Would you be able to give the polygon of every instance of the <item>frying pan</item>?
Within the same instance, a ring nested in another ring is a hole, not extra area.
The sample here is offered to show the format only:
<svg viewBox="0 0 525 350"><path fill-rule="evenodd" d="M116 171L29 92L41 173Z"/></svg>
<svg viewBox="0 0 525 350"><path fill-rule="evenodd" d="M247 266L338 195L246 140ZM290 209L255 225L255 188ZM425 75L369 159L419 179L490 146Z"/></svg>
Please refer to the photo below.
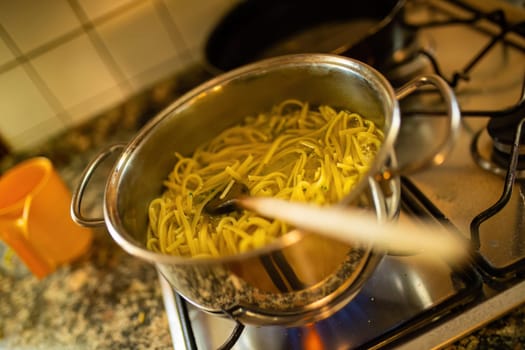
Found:
<svg viewBox="0 0 525 350"><path fill-rule="evenodd" d="M402 14L405 0L357 0L291 1L269 0L253 0L242 2L227 14L218 24L209 36L205 46L205 56L208 67L215 75L257 60L286 54L301 53L332 53L354 58L373 66L383 73L394 64L393 54L413 40L414 34L402 24Z"/></svg>

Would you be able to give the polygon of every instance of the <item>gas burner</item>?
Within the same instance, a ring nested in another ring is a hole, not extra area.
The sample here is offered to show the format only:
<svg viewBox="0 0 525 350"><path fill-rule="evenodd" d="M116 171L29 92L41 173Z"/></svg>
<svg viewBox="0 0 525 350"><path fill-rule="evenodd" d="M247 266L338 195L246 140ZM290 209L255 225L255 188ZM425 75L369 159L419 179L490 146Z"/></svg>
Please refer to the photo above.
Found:
<svg viewBox="0 0 525 350"><path fill-rule="evenodd" d="M507 155L509 159L515 136L515 132L521 119L525 118L525 101L520 103L513 114L509 116L500 118L491 118L487 126L488 133L494 141L494 147L497 152L503 155ZM525 145L525 135L521 135L519 142L520 145ZM519 152L520 157L521 156L525 155L525 148L522 148Z"/></svg>
<svg viewBox="0 0 525 350"><path fill-rule="evenodd" d="M488 113L491 117L488 122L485 130L481 130L473 139L471 147L471 152L477 164L483 168L499 175L505 175L512 167L516 171L515 178L520 179L525 178L525 133L522 132L522 128L525 118L525 78L521 88L521 97L518 103L512 107L498 112Z"/></svg>
<svg viewBox="0 0 525 350"><path fill-rule="evenodd" d="M521 132L521 125L525 117L525 82L522 91L522 97L519 103L507 113L500 116L490 118L485 131L479 132L473 140L473 144L471 148L473 156L476 161L482 168L501 175L505 174L511 163L511 159L515 156L516 178L521 179L525 177L525 134Z"/></svg>
<svg viewBox="0 0 525 350"><path fill-rule="evenodd" d="M510 130L500 134L501 136L497 138L490 134L494 131L494 125L478 131L472 140L471 147L471 154L475 161L481 168L498 175L505 176L507 172L511 157L512 141L508 142L503 142L504 138L502 135L506 133L514 133L516 128ZM516 179L525 179L525 154L522 147L520 147L516 174ZM525 139L522 134L520 145L524 145Z"/></svg>
<svg viewBox="0 0 525 350"><path fill-rule="evenodd" d="M494 147L492 155L492 158L495 163L501 166L507 168L510 163L510 158L511 154L507 152L500 151L499 149L503 146L507 147L507 145L494 142ZM517 167L518 171L525 170L525 153L521 152L518 158L518 162ZM523 143L520 145L524 145Z"/></svg>

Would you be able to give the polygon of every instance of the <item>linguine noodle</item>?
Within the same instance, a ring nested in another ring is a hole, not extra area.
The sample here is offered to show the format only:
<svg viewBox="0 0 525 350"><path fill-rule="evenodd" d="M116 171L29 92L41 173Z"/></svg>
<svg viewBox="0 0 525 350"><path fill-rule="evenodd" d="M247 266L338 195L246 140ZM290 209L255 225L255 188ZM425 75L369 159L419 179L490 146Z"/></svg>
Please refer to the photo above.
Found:
<svg viewBox="0 0 525 350"><path fill-rule="evenodd" d="M147 248L154 251L175 255L197 257L216 257L235 254L261 247L291 230L286 223L261 217L247 210L212 217L204 212L204 205L218 194L223 198L236 181L244 183L249 188L251 196L268 196L295 201L307 202L323 205L335 203L346 195L368 170L383 140L383 133L374 123L355 113L324 106L313 109L306 103L295 100L287 100L273 108L271 112L245 118L243 123L226 130L210 141L196 149L191 158L176 153L176 164L164 183L166 189L163 194L150 203Z"/></svg>

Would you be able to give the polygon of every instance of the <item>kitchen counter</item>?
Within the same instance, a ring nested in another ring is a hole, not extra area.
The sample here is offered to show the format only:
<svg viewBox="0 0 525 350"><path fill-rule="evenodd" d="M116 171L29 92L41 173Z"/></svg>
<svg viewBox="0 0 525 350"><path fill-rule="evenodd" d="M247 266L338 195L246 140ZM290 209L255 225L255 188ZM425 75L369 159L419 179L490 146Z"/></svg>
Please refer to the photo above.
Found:
<svg viewBox="0 0 525 350"><path fill-rule="evenodd" d="M94 242L89 252L79 260L67 266L63 266L46 278L39 280L27 273L14 276L0 270L0 349L173 349L157 273L153 266L128 255L114 243L104 228L94 230ZM0 162L0 172L24 159L42 154L50 158L67 184L72 188L78 184L80 174L87 164L100 150L113 143L128 141L149 119L180 94L211 76L196 68L181 76L166 81L108 112L47 142L36 149L20 154L11 155ZM451 345L447 349L522 349L525 342L525 305ZM85 215L99 216L105 178L103 174L94 177L87 190L85 200Z"/></svg>
<svg viewBox="0 0 525 350"><path fill-rule="evenodd" d="M0 349L173 349L157 273L153 265L130 256L115 243L104 228L94 229L94 242L88 253L76 262L62 268L40 281L27 272L14 276L0 269ZM149 119L180 94L208 77L204 72L196 71L187 78L171 79L90 121L50 140L36 149L6 157L0 163L0 173L24 159L42 155L50 158L63 179L73 189L79 182L81 173L89 162L103 149L111 144L128 141ZM83 203L84 216L100 216L106 174L103 172L112 166L111 161L101 165L93 177L86 191Z"/></svg>

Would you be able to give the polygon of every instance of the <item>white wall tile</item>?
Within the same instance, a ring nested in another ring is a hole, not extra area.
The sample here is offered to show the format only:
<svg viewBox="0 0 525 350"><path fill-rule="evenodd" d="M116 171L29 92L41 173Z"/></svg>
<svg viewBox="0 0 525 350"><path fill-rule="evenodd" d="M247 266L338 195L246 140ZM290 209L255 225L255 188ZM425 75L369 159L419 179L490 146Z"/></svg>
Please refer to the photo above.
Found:
<svg viewBox="0 0 525 350"><path fill-rule="evenodd" d="M138 1L136 0L79 0L79 4L81 5L83 9L86 13L89 19L94 20L113 11L118 11L119 8L130 3Z"/></svg>
<svg viewBox="0 0 525 350"><path fill-rule="evenodd" d="M34 125L20 134L15 135L11 140L12 146L13 144L12 151L19 151L28 150L34 147L36 147L47 141L52 137L66 130L64 126L56 116Z"/></svg>
<svg viewBox="0 0 525 350"><path fill-rule="evenodd" d="M179 54L180 49L175 47L166 28L162 23L161 19L156 12L152 2L148 1L95 28L97 30L110 53L126 76L134 85L137 90L155 81L169 73L170 66L164 64L175 60Z"/></svg>
<svg viewBox="0 0 525 350"><path fill-rule="evenodd" d="M0 39L0 65L2 65L13 60L15 57L11 51L2 39Z"/></svg>
<svg viewBox="0 0 525 350"><path fill-rule="evenodd" d="M46 138L50 135L64 128L64 124L60 119L55 116L55 112L47 102L21 67L17 67L0 74L0 132L7 142L16 150L36 144ZM27 132L34 129L33 134ZM25 134L25 138L21 137Z"/></svg>
<svg viewBox="0 0 525 350"><path fill-rule="evenodd" d="M171 76L177 72L182 70L188 67L192 62L187 55L182 55L180 56L174 57L161 63L130 78L130 82L134 88L138 91L142 90L151 86L158 82L163 80Z"/></svg>
<svg viewBox="0 0 525 350"><path fill-rule="evenodd" d="M68 107L67 112L71 119L72 125L77 125L96 116L112 107L117 105L127 98L130 94L124 94L119 87L115 86L107 90L103 90L91 97L85 99L75 105Z"/></svg>
<svg viewBox="0 0 525 350"><path fill-rule="evenodd" d="M0 24L24 54L38 48L42 51L32 51L29 63L52 95L42 95L5 42L0 39L0 66L10 62L18 66L0 73L0 133L15 150L31 147L62 130L92 117L115 105L123 102L133 93L142 91L158 81L165 79L199 59L205 39L217 22L238 0L75 0L92 20L108 15L103 21L95 22L93 28L88 27L82 28L67 0L0 0ZM111 60L101 52L97 51L91 40L98 37L87 35L96 33L111 56ZM63 41L56 41L54 46L41 46L61 37ZM168 13L159 12L167 7ZM45 96L52 99L46 102Z"/></svg>
<svg viewBox="0 0 525 350"><path fill-rule="evenodd" d="M86 35L82 35L75 39L67 42L60 46L35 58L32 63L38 73L62 105L66 111L88 100L93 104L92 109L97 110L103 107L108 107L108 103L122 99L124 95L118 86L118 82L114 78ZM84 118L89 111L76 110L72 118ZM102 96L99 101L96 96ZM97 105L100 101L102 106Z"/></svg>
<svg viewBox="0 0 525 350"><path fill-rule="evenodd" d="M201 4L194 0L164 0L175 23L183 38L190 49L199 59L202 56L205 43L209 34L218 22L239 0L217 0L201 1Z"/></svg>
<svg viewBox="0 0 525 350"><path fill-rule="evenodd" d="M80 26L80 24L66 0L44 0L40 1L28 0L18 0L14 1L6 0L0 2L0 23L1 23L23 53L36 48Z"/></svg>

